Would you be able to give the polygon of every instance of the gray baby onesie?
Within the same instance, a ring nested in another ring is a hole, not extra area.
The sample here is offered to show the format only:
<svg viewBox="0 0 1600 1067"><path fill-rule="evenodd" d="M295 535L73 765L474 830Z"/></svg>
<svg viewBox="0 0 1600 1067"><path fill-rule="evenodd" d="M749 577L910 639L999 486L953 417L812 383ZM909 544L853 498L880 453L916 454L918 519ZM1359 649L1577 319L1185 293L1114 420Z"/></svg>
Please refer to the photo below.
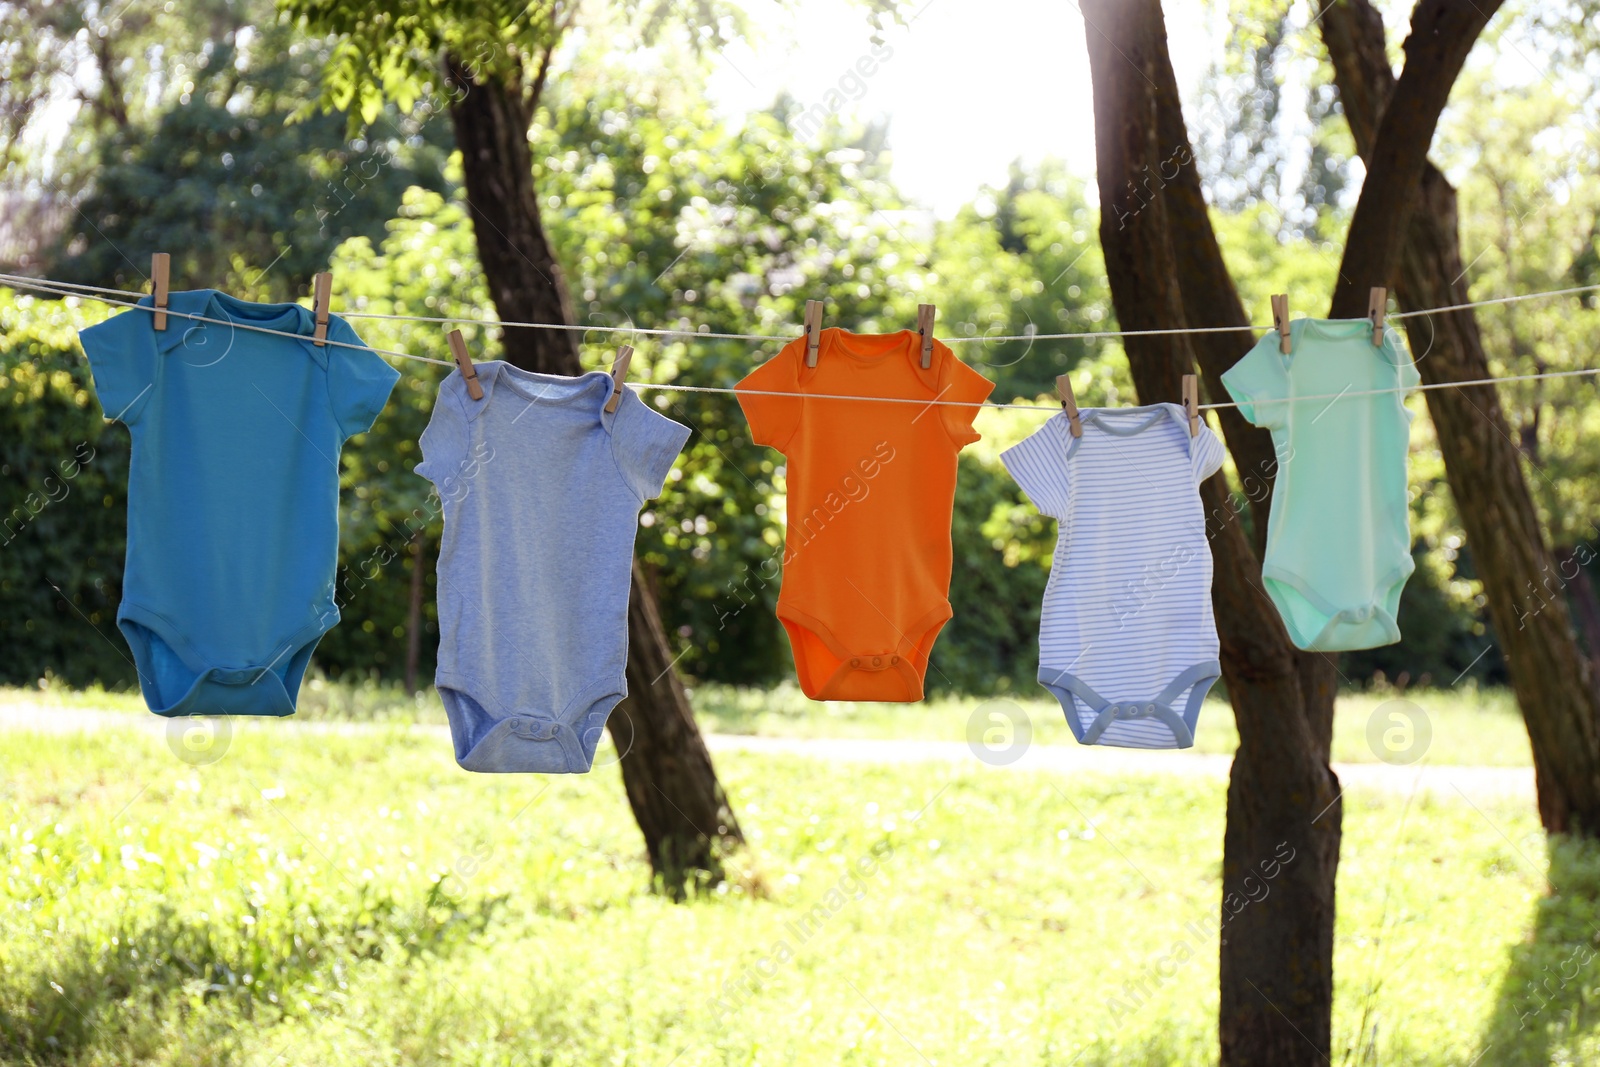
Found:
<svg viewBox="0 0 1600 1067"><path fill-rule="evenodd" d="M651 409L633 392L624 388L616 413L604 412L613 379L600 371L573 378L533 373L496 361L476 365L484 397L473 401L458 370L446 377L421 444L424 460L415 470L437 486L445 527L437 568L440 644L436 684L448 716L458 764L470 771L580 773L588 771L610 710L626 695L627 614L638 511L658 493L690 430Z"/></svg>

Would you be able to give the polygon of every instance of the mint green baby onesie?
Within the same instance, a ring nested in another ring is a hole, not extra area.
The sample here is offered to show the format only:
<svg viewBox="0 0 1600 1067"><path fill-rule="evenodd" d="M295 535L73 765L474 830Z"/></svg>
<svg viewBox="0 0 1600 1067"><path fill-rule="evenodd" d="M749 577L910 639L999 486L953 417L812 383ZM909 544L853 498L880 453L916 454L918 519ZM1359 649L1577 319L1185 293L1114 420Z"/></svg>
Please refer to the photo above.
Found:
<svg viewBox="0 0 1600 1067"><path fill-rule="evenodd" d="M1379 647L1401 639L1396 617L1402 588L1415 567L1410 553L1407 466L1410 413L1402 394L1420 381L1412 361L1389 330L1381 347L1372 345L1370 320L1300 320L1291 323L1291 355L1280 354L1278 333L1268 334L1221 378L1246 419L1272 433L1277 465L1262 573L1266 591L1278 609L1296 647L1309 651L1341 651Z"/></svg>

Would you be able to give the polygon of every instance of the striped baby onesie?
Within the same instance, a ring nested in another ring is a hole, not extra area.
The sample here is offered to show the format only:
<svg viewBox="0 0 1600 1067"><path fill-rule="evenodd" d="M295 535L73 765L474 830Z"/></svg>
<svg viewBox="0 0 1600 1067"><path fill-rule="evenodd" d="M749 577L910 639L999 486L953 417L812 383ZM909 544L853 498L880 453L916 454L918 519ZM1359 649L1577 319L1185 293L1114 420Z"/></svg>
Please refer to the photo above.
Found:
<svg viewBox="0 0 1600 1067"><path fill-rule="evenodd" d="M1069 725L1080 743L1140 748L1190 748L1201 703L1220 673L1219 646L1211 601L1212 562L1198 485L1222 465L1223 446L1206 426L1191 438L1184 409L1170 403L1143 407L1082 410L1082 437L1072 438L1066 413L1058 413L1027 439L1001 454L1005 467L1043 513L1058 520L1059 535L1042 607L1038 680L1061 701Z"/></svg>

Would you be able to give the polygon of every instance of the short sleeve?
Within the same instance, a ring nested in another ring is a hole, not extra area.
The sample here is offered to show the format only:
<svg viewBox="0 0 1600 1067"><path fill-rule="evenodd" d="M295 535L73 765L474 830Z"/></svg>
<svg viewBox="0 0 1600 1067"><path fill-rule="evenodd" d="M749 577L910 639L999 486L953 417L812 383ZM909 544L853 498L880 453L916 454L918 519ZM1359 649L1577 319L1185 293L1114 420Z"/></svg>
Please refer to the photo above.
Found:
<svg viewBox="0 0 1600 1067"><path fill-rule="evenodd" d="M625 481L641 502L658 496L677 456L689 437L689 428L655 411L631 390L624 389L611 429L613 454Z"/></svg>
<svg viewBox="0 0 1600 1067"><path fill-rule="evenodd" d="M1270 333L1222 376L1222 381L1246 420L1265 429L1286 425L1287 404L1267 402L1287 400L1289 393L1287 370L1277 349L1278 335Z"/></svg>
<svg viewBox="0 0 1600 1067"><path fill-rule="evenodd" d="M135 423L154 391L159 364L158 351L150 313L145 311L127 311L81 331L79 338L90 364L97 396L106 417L130 426Z"/></svg>
<svg viewBox="0 0 1600 1067"><path fill-rule="evenodd" d="M446 494L453 475L461 466L467 452L466 416L449 387L451 378L442 383L428 423L418 441L423 459L414 469L416 473L433 483L442 496Z"/></svg>
<svg viewBox="0 0 1600 1067"><path fill-rule="evenodd" d="M750 426L752 441L783 451L799 426L803 400L800 392L799 369L804 349L804 338L787 343L779 353L755 369L735 385L736 396Z"/></svg>
<svg viewBox="0 0 1600 1067"><path fill-rule="evenodd" d="M1225 455L1224 445L1203 421L1198 434L1193 440L1191 450L1191 459L1194 479L1196 487L1213 475L1221 468Z"/></svg>
<svg viewBox="0 0 1600 1067"><path fill-rule="evenodd" d="M369 348L346 322L336 316L329 316L328 340L340 343L327 345L329 387L336 418L345 438L368 431L385 405L400 373Z"/></svg>
<svg viewBox="0 0 1600 1067"><path fill-rule="evenodd" d="M1066 468L1067 444L1063 430L1066 419L1065 414L1057 414L1022 442L1002 452L1000 458L1008 472L1041 512L1062 521L1066 516L1070 494Z"/></svg>
<svg viewBox="0 0 1600 1067"><path fill-rule="evenodd" d="M938 398L944 426L951 439L960 447L978 441L980 436L972 426L982 404L994 388L993 383L957 359L947 347L939 355L943 371Z"/></svg>

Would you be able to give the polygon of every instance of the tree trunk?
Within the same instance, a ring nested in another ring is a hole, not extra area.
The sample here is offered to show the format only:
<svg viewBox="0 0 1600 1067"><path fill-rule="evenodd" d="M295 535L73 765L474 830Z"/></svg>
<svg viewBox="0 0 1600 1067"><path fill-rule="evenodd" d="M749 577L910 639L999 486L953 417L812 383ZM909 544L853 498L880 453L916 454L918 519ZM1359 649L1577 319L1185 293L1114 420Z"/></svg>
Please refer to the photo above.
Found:
<svg viewBox="0 0 1600 1067"><path fill-rule="evenodd" d="M609 724L620 758L624 785L635 816L643 832L659 889L681 899L690 883L722 880L721 856L743 842L730 803L711 769L711 760L691 712L686 693L673 668L665 632L644 574L635 562L628 620L630 654L627 669L629 694L612 714Z"/></svg>
<svg viewBox="0 0 1600 1067"><path fill-rule="evenodd" d="M1540 816L1547 831L1600 836L1600 710L1588 663L1577 644L1561 588L1521 467L1519 452L1492 384L1428 390L1425 394L1459 515L1529 735L1535 763ZM1401 92L1386 58L1382 17L1364 0L1347 0L1324 11L1321 31L1334 65L1336 85L1359 152L1366 157ZM1459 304L1470 300L1460 253L1456 193L1441 172L1422 160L1418 208L1411 213L1396 272L1399 303L1408 311ZM1413 319L1408 330L1421 377L1429 385L1485 379L1491 372L1473 311L1463 310Z"/></svg>
<svg viewBox="0 0 1600 1067"><path fill-rule="evenodd" d="M404 680L404 684L408 693L416 693L419 667L425 568L424 553L426 541L424 531L419 528L412 536L411 581L407 618L407 641Z"/></svg>
<svg viewBox="0 0 1600 1067"><path fill-rule="evenodd" d="M671 668L673 659L654 599L635 564L629 610L628 695L607 722L620 756L626 792L643 835L658 885L674 896L682 896L688 878L722 879L720 855L744 841L695 721L683 687ZM463 65L450 58L445 66L456 93L451 111L481 263L499 315L505 320L574 324L574 317L563 274L543 228L534 183L528 135L534 102L500 83L476 81ZM507 362L537 372L567 375L582 374L577 337L573 330L507 329L501 342Z"/></svg>
<svg viewBox="0 0 1600 1067"><path fill-rule="evenodd" d="M1220 1034L1223 1064L1324 1067L1330 1051L1334 888L1342 815L1337 780L1327 765L1334 675L1326 659L1299 655L1260 585L1260 565L1220 473L1201 487L1214 563L1213 600L1219 627L1223 673L1241 737L1230 778L1223 867ZM1200 326L1247 322L1211 231L1177 97L1159 0L1084 0L1094 97L1102 244L1119 327L1126 330L1168 328L1198 318ZM1221 392L1217 377L1253 343L1252 333L1124 338L1140 401L1177 400L1181 378L1199 351L1210 391ZM1257 532L1264 531L1267 500L1275 468L1270 437L1233 414L1221 422L1255 512Z"/></svg>
<svg viewBox="0 0 1600 1067"><path fill-rule="evenodd" d="M1593 559L1592 550L1570 546L1559 546L1554 549L1556 567L1571 606L1580 645L1580 650L1589 662L1591 684L1600 670L1600 603L1585 562Z"/></svg>
<svg viewBox="0 0 1600 1067"><path fill-rule="evenodd" d="M1501 0L1419 0L1413 11L1411 31L1404 44L1406 64L1375 125L1375 132L1364 155L1367 171L1348 233L1330 310L1330 318L1363 318L1371 286L1388 286L1399 265L1434 131L1462 65Z"/></svg>
<svg viewBox="0 0 1600 1067"><path fill-rule="evenodd" d="M528 142L534 102L524 100L517 89L491 81L477 82L464 66L449 58L445 64L455 95L450 109L457 147L461 150L468 203L480 259L489 291L501 319L509 321L574 324L575 316L565 278L545 231L533 179L531 151ZM577 330L503 329L501 343L506 362L539 373L574 375L582 373Z"/></svg>

